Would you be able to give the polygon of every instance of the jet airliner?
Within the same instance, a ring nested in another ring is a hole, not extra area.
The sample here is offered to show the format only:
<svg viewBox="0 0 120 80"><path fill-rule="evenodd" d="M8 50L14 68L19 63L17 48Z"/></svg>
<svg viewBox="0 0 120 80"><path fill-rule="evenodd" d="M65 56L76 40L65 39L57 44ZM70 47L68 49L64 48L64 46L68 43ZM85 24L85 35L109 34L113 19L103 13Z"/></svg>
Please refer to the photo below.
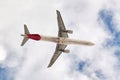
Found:
<svg viewBox="0 0 120 80"><path fill-rule="evenodd" d="M66 30L65 26L60 13L57 9L56 11L57 15L58 26L59 30L58 33L58 37L42 36L44 35L35 34L31 34L28 29L26 24L24 24L24 34L20 35L24 37L23 42L22 40L21 46L22 46L30 39L38 41L40 40L53 42L56 43L57 43L55 51L52 57L48 66L49 67L51 67L60 55L62 52L67 53L71 52L70 51L65 49L67 46L67 45L71 44L82 45L91 46L95 44L93 43L88 41L76 40L68 38L68 33L71 34L74 32L71 30Z"/></svg>

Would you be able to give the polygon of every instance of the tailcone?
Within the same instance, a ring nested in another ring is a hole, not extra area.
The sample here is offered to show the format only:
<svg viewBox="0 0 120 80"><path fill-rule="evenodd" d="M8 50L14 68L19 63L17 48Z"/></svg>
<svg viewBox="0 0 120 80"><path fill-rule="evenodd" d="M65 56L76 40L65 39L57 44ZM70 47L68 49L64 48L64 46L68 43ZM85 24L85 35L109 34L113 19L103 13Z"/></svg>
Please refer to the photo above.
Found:
<svg viewBox="0 0 120 80"><path fill-rule="evenodd" d="M25 36L25 34L21 34L21 36Z"/></svg>

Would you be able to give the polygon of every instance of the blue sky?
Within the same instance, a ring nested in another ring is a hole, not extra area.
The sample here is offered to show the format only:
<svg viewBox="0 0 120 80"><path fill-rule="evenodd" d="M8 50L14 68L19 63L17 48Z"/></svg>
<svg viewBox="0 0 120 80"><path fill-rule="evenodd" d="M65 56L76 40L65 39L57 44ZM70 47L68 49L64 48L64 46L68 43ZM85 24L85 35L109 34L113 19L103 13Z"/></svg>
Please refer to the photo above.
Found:
<svg viewBox="0 0 120 80"><path fill-rule="evenodd" d="M16 71L14 68L4 68L0 67L0 80L14 80L14 76Z"/></svg>
<svg viewBox="0 0 120 80"><path fill-rule="evenodd" d="M14 0L8 1L0 1L0 11L1 9L0 18L0 45L0 80L119 80L120 68L120 48L119 50L120 44L120 29L119 18L120 20L119 11L119 5L120 1L116 0L99 0L101 1L91 0L63 0L59 1L55 0L47 1L49 0L20 0L22 1ZM36 42L31 40L22 48L20 45L22 38L20 35L23 31L23 24L27 24L31 33L37 33L46 35L51 36L57 36L57 28L56 9L60 11L67 29L73 29L73 34L68 37L81 40L87 40L95 43L95 46L91 47L70 45L66 48L70 50L70 54L62 54L52 67L48 69L47 66L53 53L55 48L55 44L47 42Z"/></svg>
<svg viewBox="0 0 120 80"><path fill-rule="evenodd" d="M120 45L120 35L119 37L120 33L116 28L115 29L116 25L114 22L114 18L113 20L114 16L114 12L110 10L104 9L102 11L101 9L99 13L98 16L99 14L98 20L98 24L100 20L100 23L102 21L105 26L103 27L102 25L102 28L106 31L110 33L111 36L112 34L113 38L107 39L106 42L103 43L107 44L103 47L105 48L109 48L108 47L112 48L116 47L120 47L119 43ZM88 68L85 66L88 66L88 61L80 61L78 64L78 68L77 71L78 69L81 73L85 73L82 71L86 69L84 68ZM101 80L107 80L107 79L106 75L102 73L102 71L98 69L98 71L97 69L94 73L97 75L95 76ZM117 49L116 50L113 54L115 55L118 60L118 62L120 61L120 52L119 48ZM116 62L117 69L120 69L119 67L120 67L119 63L118 63L117 64ZM114 68L116 68L115 66Z"/></svg>
<svg viewBox="0 0 120 80"><path fill-rule="evenodd" d="M109 31L112 36L113 34L113 39L108 40L107 45L110 46L120 46L119 43L120 45L120 32L116 30L118 29L115 28L117 24L114 23L114 18L113 20L114 16L114 12L109 10L101 10L99 14L100 16L100 18L106 26L105 28Z"/></svg>
<svg viewBox="0 0 120 80"><path fill-rule="evenodd" d="M113 35L113 38L112 39L108 39L106 43L106 47L110 46L109 47L113 47L114 48L114 47L118 47L118 49L116 49L116 51L113 53L116 57L118 59L118 62L120 61L120 50L119 47L120 47L119 43L120 44L120 31L117 30L117 29L114 28L116 27L117 24L114 23L114 19L113 19L114 18L114 12L113 11L109 11L109 10L103 10L100 12L100 17L106 26L106 27L112 36ZM119 63L116 63L117 67L120 67ZM119 69L119 68L118 69Z"/></svg>

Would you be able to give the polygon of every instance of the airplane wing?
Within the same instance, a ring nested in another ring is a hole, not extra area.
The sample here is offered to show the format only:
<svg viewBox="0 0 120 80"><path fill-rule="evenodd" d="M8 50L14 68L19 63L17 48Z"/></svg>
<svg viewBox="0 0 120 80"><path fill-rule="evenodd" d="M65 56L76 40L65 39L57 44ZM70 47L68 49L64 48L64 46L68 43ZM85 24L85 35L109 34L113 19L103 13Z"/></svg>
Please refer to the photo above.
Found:
<svg viewBox="0 0 120 80"><path fill-rule="evenodd" d="M58 10L56 10L57 14L58 28L59 29L58 33L58 37L62 37L67 38L68 36L67 32L65 32L66 29L63 21L60 13ZM68 45L58 44L56 45L56 49L53 56L52 57L48 66L49 67L51 67L60 55L62 52L61 50L64 50L67 46Z"/></svg>
<svg viewBox="0 0 120 80"><path fill-rule="evenodd" d="M67 32L65 32L66 29L63 21L60 13L58 10L56 10L57 14L57 18L59 30L58 35L59 37L63 37L67 38L68 36Z"/></svg>
<svg viewBox="0 0 120 80"><path fill-rule="evenodd" d="M52 57L48 66L49 67L51 67L60 55L60 54L63 52L59 50L64 50L65 49L67 45L65 45L57 44L56 49L53 56Z"/></svg>

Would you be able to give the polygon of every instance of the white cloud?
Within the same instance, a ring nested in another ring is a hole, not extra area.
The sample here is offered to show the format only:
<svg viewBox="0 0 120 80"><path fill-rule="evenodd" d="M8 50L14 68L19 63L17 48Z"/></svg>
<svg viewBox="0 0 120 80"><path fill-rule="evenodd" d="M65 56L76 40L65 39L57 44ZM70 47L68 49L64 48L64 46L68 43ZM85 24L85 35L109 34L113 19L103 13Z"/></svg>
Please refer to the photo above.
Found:
<svg viewBox="0 0 120 80"><path fill-rule="evenodd" d="M1 46L0 51L2 51L0 54L5 53L4 57L5 61L3 61L3 65L5 66L12 67L17 67L18 71L16 75L15 80L74 80L78 79L91 80L99 80L101 79L97 78L94 72L96 70L101 70L106 77L110 80L118 80L119 78L116 73L114 70L114 65L117 61L115 55L114 57L114 53L115 49L111 47L112 48L105 48L104 45L106 41L106 39L113 37L112 35L111 35L103 29L106 25L98 23L98 12L102 9L112 9L117 16L115 16L115 20L118 24L118 28L119 30L119 25L118 21L119 15L118 16L119 10L115 6L119 7L119 1L117 0L111 1L113 0L99 0L101 1L95 0L63 0L59 1L55 0L48 1L50 0L19 0L4 1L6 0L0 2L0 11L1 9L0 18L0 27L0 37L0 42L2 46L6 46L4 50ZM74 33L73 35L69 35L71 39L72 38L91 41L95 43L96 45L92 47L80 46L73 46L75 45L68 46L68 50L70 47L71 53L69 54L62 54L51 68L47 68L49 61L53 54L55 48L55 44L47 42L37 42L30 40L22 47L20 45L22 38L20 35L23 31L23 23L27 24L29 29L31 33L39 33L44 35L57 36L57 29L58 31L57 23L56 14L55 10L57 9L60 10L67 29L73 29ZM82 60L85 61L89 60L89 62L90 66L86 66L84 71L82 72L76 71L76 66L78 65L73 62L78 62ZM6 58L7 55L7 60ZM72 64L72 69L71 67Z"/></svg>
<svg viewBox="0 0 120 80"><path fill-rule="evenodd" d="M78 50L74 49L74 51L75 55L79 56L80 60L79 58L78 61L83 60L90 60L92 67L88 66L88 70L85 71L86 73L91 74L97 69L101 69L106 77L107 77L107 79L113 80L120 79L117 77L116 79L117 74L115 70L114 71L114 67L117 61L115 55L114 57L114 52L115 52L113 47L108 48L110 49L104 47L104 45L108 38L111 39L113 36L106 31L105 30L104 28L106 26L102 24L102 25L97 22L98 16L98 12L103 9L108 9L112 11L113 11L117 8L114 5L120 1L115 0L117 1L108 0L100 1L91 0L93 1L83 0L75 1L71 0L70 3L68 3L65 1L61 2L65 4L64 5L62 8L65 15L66 12L66 16L70 19L67 19L67 24L71 24L71 22L77 24L75 25L71 25L77 28L72 28L76 31L75 34L76 36L73 35L72 37L75 37L90 40L96 43L96 45L91 49L90 47L89 49L85 47L81 48L80 46ZM98 79L94 79L95 77L95 76L91 79L93 80L100 80ZM118 19L119 19L119 17L115 18ZM82 4L84 5L79 5ZM116 13L115 11L114 13ZM90 73L89 71L90 69ZM92 78L88 78L90 79ZM119 30L119 27L118 28Z"/></svg>
<svg viewBox="0 0 120 80"><path fill-rule="evenodd" d="M0 47L0 62L5 60L6 58L6 51L1 45Z"/></svg>

